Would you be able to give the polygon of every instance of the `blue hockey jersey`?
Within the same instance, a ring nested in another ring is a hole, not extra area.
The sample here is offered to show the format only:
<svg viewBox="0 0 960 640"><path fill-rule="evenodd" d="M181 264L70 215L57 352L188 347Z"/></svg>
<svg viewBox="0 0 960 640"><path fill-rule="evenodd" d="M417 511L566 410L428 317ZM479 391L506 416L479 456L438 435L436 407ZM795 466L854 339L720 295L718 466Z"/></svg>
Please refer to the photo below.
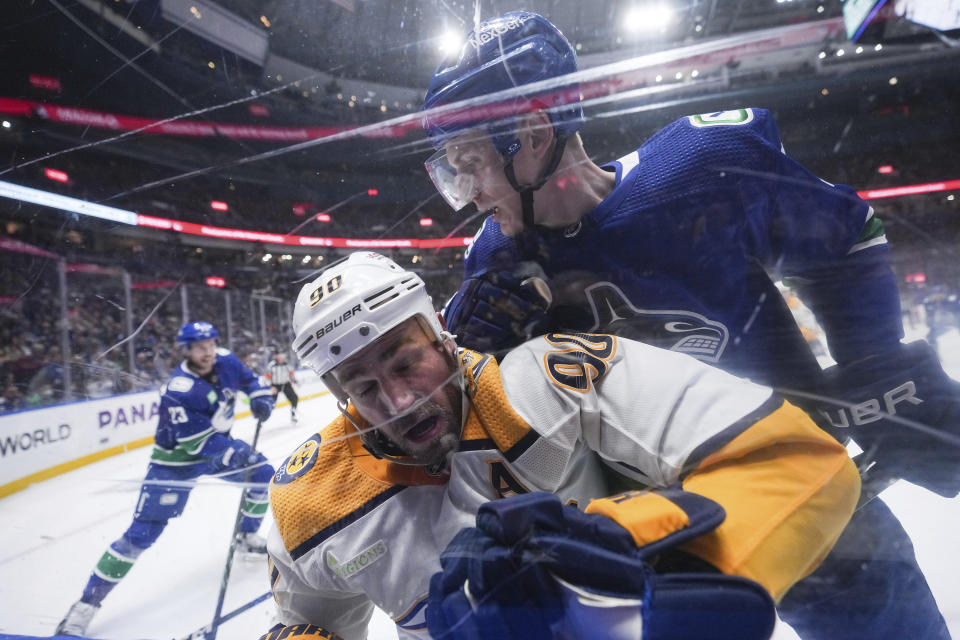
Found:
<svg viewBox="0 0 960 640"><path fill-rule="evenodd" d="M465 278L504 268L517 260L535 260L544 268L554 293L550 328L609 332L684 352L748 378L776 386L809 390L821 371L770 277L794 276L802 297L824 327L833 356L842 363L890 346L902 337L898 291L886 258L886 238L870 207L850 187L823 182L785 154L772 115L764 109L742 109L681 118L664 128L633 152L603 167L616 173L616 186L601 204L570 228L555 231L538 226L510 239L488 217L465 256Z"/></svg>
<svg viewBox="0 0 960 640"><path fill-rule="evenodd" d="M233 423L237 392L242 391L250 398L273 395L271 390L228 349L219 348L212 372L206 376L199 376L188 367L186 362L181 363L161 390L159 421L155 436L155 446L151 460L153 464L180 466L199 463L222 454L229 446L232 440L228 435Z"/></svg>

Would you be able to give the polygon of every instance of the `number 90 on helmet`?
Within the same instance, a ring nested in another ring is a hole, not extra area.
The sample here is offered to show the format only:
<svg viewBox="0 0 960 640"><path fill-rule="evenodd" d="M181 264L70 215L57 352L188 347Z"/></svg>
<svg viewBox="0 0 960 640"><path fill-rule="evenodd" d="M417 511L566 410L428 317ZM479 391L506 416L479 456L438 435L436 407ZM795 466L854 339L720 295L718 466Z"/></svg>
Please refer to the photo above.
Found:
<svg viewBox="0 0 960 640"><path fill-rule="evenodd" d="M293 318L294 339L293 348L301 363L317 372L340 401L346 398L328 374L338 365L407 319L419 316L423 327L432 333L436 341L441 341L444 333L422 279L416 273L405 270L388 258L373 252L356 252L328 267L314 280L303 287L296 301Z"/></svg>

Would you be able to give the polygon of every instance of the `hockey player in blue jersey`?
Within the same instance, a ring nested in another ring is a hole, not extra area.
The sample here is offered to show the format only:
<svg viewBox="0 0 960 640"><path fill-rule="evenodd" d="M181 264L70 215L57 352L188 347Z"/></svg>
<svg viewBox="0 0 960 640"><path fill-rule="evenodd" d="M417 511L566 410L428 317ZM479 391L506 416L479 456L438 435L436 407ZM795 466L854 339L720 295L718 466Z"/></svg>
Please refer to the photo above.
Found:
<svg viewBox="0 0 960 640"><path fill-rule="evenodd" d="M121 537L112 543L97 563L80 597L57 627L57 634L82 636L103 600L129 571L140 554L153 544L171 519L182 514L191 490L187 482L206 474L234 482L250 482L258 487L245 490L242 508L243 516L238 534L238 549L265 554L266 541L256 534L268 506L267 485L274 472L262 454L254 451L245 441L230 436L238 391L249 397L251 411L257 420L265 421L271 413L274 402L271 390L229 350L217 348L218 330L209 322L192 322L181 326L176 340L186 350L186 358L162 389L154 449L131 524ZM174 485L163 485L164 481L175 481Z"/></svg>
<svg viewBox="0 0 960 640"><path fill-rule="evenodd" d="M663 129L632 153L601 167L590 160L578 132L584 121L580 104L563 100L579 92L554 80L577 70L575 53L558 29L536 13L512 12L482 23L459 52L439 65L426 94L424 125L437 150L425 167L444 198L457 210L471 203L490 214L465 257L465 282L444 310L447 324L463 346L485 351L504 351L534 335L557 330L605 331L685 352L737 374L775 387L824 420L822 425L843 441L851 437L865 450L862 468L874 463L871 473L904 478L947 496L960 490L960 394L925 341L903 345L899 298L881 222L851 188L822 181L784 154L773 116L764 109L739 109L682 118ZM827 561L780 604L780 614L805 638L861 638L866 628L873 638L950 637L914 556L909 538L883 502L874 499L859 511ZM822 372L770 277L787 277L823 326L836 367ZM518 92L492 106L481 104L484 96L534 82L540 89ZM473 98L465 107L448 106Z"/></svg>

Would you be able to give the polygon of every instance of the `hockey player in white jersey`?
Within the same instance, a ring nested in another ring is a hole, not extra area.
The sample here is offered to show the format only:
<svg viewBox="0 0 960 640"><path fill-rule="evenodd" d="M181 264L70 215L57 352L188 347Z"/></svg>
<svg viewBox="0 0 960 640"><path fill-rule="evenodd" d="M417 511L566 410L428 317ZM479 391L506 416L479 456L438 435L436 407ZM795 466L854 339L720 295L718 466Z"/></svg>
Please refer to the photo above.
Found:
<svg viewBox="0 0 960 640"><path fill-rule="evenodd" d="M267 483L274 472L264 457L244 441L230 436L238 391L242 391L249 397L251 411L258 420L265 421L271 413L274 402L271 390L231 352L216 346L217 329L209 322L191 322L181 326L176 342L184 348L186 357L162 389L154 449L131 524L121 537L112 543L97 563L78 601L71 608L56 630L61 635L83 636L105 597L126 576L139 556L156 541L170 519L179 517L185 506L192 488L185 482L211 473L231 482ZM265 552L265 540L256 534L267 508L267 494L265 488L249 488L244 493L243 516L238 534L238 548L261 553Z"/></svg>
<svg viewBox="0 0 960 640"><path fill-rule="evenodd" d="M604 334L550 334L523 344L499 363L491 356L459 348L439 322L421 279L377 253L353 253L303 288L294 309L295 350L302 362L317 371L339 401L342 416L304 442L275 473L270 494L275 523L268 540L272 586L282 622L263 638L331 637L363 638L375 605L392 617L402 638L556 637L595 623L593 602L615 602L621 625L596 629L592 637L747 639L769 637L775 621L773 603L819 564L848 521L859 494L859 475L842 446L818 429L808 416L766 388L729 375L687 356Z"/></svg>

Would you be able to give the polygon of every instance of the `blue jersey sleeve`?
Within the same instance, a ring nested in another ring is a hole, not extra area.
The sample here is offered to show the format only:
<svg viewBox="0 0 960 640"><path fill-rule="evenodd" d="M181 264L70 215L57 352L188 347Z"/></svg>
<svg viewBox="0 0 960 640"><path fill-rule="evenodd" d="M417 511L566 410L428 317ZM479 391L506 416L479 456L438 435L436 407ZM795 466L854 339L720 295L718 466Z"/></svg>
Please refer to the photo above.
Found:
<svg viewBox="0 0 960 640"><path fill-rule="evenodd" d="M784 153L772 115L767 110L754 110L756 127L751 133L757 136L741 181L746 209L746 246L774 275L787 277L823 326L832 355L840 363L851 362L894 347L903 335L899 291L889 262L889 250L881 223L874 215L871 207L846 185L834 185L821 180Z"/></svg>
<svg viewBox="0 0 960 640"><path fill-rule="evenodd" d="M250 368L243 364L237 356L230 351L224 350L224 352L220 355L222 366L230 368L236 377L238 389L242 391L251 399L262 396L268 396L272 397L272 392L265 380L253 372Z"/></svg>
<svg viewBox="0 0 960 640"><path fill-rule="evenodd" d="M676 202L695 192L712 207L708 216L696 211L680 212L680 219L702 218L702 236L712 244L736 247L768 270L774 278L792 277L804 302L813 310L826 333L831 352L838 362L851 361L888 348L902 337L899 294L888 260L883 226L873 215L872 209L849 186L827 183L785 154L772 114L764 109L743 109L686 117L661 130L642 147L640 153L654 154L659 158L669 158L677 166L663 166L662 175L640 179L645 183L628 196L640 202Z"/></svg>

